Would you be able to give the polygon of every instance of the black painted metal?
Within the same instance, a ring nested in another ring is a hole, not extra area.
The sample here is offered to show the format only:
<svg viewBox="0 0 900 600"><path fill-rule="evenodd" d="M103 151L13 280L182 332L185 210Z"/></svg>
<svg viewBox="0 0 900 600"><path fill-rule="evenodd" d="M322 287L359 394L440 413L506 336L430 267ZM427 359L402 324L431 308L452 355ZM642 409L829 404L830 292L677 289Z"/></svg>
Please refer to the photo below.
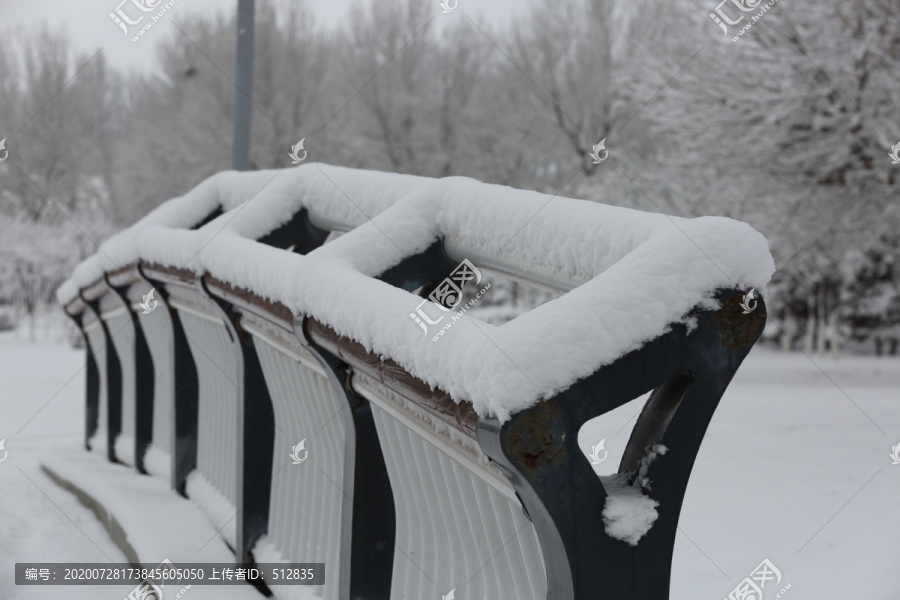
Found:
<svg viewBox="0 0 900 600"><path fill-rule="evenodd" d="M274 410L262 368L251 336L239 329L244 359L243 447L243 511L242 533L243 547L242 559L246 564L252 562L250 553L257 540L268 531L268 525L271 491L275 429L274 422Z"/></svg>
<svg viewBox="0 0 900 600"><path fill-rule="evenodd" d="M251 337L239 325L239 314L231 304L211 294L199 276L195 287L218 311L235 346L237 364L240 371L236 376L241 384L243 402L238 414L238 429L244 433L236 441L239 470L237 497L242 504L237 517L236 555L244 564L252 563L250 551L258 538L267 532L272 470L272 458L274 439L274 412L262 369ZM184 496L187 475L196 468L198 427L199 381L189 342L177 312L169 306L166 293L160 301L164 303L171 317L175 342L175 425L176 439L174 457L173 486ZM259 239L260 243L281 248L295 247L293 251L304 254L323 244L329 233L312 225L306 209L302 207L289 221ZM192 229L197 229L223 214L220 207Z"/></svg>
<svg viewBox="0 0 900 600"><path fill-rule="evenodd" d="M86 359L86 411L85 434L85 445L86 449L91 450L89 441L95 434L99 425L99 407L100 385L100 375L97 363L91 345L87 340L87 336L83 335L85 339Z"/></svg>
<svg viewBox="0 0 900 600"><path fill-rule="evenodd" d="M669 332L604 367L563 392L513 416L502 426L496 419L480 418L476 431L481 447L512 482L538 533L547 570L549 600L579 600L601 598L639 600L668 600L672 556L680 511L692 467L709 422L730 380L760 335L767 318L762 300L754 312L745 316L739 308L740 292L722 290L717 296L722 306L719 310L695 313L699 325L690 333L684 325L675 324ZM634 428L617 476L599 479L578 446L578 433L583 423L649 391L654 390ZM634 546L606 534L602 511L608 495L624 484L636 487L659 504L657 519L648 533ZM658 443L668 448L664 455L653 456L649 453Z"/></svg>
<svg viewBox="0 0 900 600"><path fill-rule="evenodd" d="M345 522L341 556L350 556L349 561L342 561L339 598L354 600L381 600L390 598L396 530L396 512L390 481L369 402L354 392L349 382L350 370L347 364L312 342L304 330L304 317L294 317L294 335L317 359L328 374L332 386L341 391L347 400L349 410L344 416L347 431L353 433L346 438L344 479L343 486L345 505L342 515ZM421 253L408 257L379 276L382 281L409 291L437 282L451 273L456 264L445 252L442 240L438 240Z"/></svg>
<svg viewBox="0 0 900 600"><path fill-rule="evenodd" d="M341 588L337 596L342 600L387 600L390 596L396 532L396 517L394 500L389 477L379 441L370 403L354 392L350 383L350 369L348 365L324 350L311 341L304 328L305 317L299 316L294 319L294 333L298 340L319 362L327 374L333 388L342 392L347 401L346 409L341 412L346 427L344 477L342 488L344 501L342 515L341 574L339 578Z"/></svg>
<svg viewBox="0 0 900 600"><path fill-rule="evenodd" d="M306 208L301 208L289 221L257 240L259 243L284 249L293 246L293 252L305 254L322 245L329 234L328 231L315 227L311 222Z"/></svg>
<svg viewBox="0 0 900 600"><path fill-rule="evenodd" d="M98 372L100 377L104 377L106 381L107 421L107 456L110 461L117 462L115 451L115 441L121 432L122 406L122 387L123 383L121 365L112 339L116 332L111 333L107 324L101 317L100 300L88 301L82 296L82 298L94 314L104 335L104 339L106 362L105 366L98 362Z"/></svg>
<svg viewBox="0 0 900 600"><path fill-rule="evenodd" d="M345 504L342 513L344 535L341 548L341 557L349 555L349 561L341 561L340 590L337 597L343 600L385 600L390 598L396 531L396 515L393 494L370 403L353 391L350 381L350 369L348 365L311 341L304 328L304 316L296 316L294 323L294 335L320 363L328 375L331 385L345 396L349 410L344 413L346 437L344 479L342 489ZM422 252L408 257L380 275L379 279L397 287L411 291L436 283L450 274L457 264L444 251L443 240L439 239Z"/></svg>
<svg viewBox="0 0 900 600"><path fill-rule="evenodd" d="M98 426L99 410L99 400L100 384L98 368L90 342L84 329L83 318L83 313L70 313L66 310L66 314L70 317L77 327L85 345L86 360L85 415L85 432L84 445L87 450L91 450L89 440L96 432Z"/></svg>
<svg viewBox="0 0 900 600"><path fill-rule="evenodd" d="M144 455L152 440L153 428L154 394L155 380L152 356L138 315L135 311L127 295L130 285L122 287L115 287L110 283L108 275L105 275L106 283L124 307L128 315L135 334L131 357L134 361L135 377L135 447L134 452L136 469L142 473L147 473L144 464ZM125 360L124 356L119 360Z"/></svg>
<svg viewBox="0 0 900 600"><path fill-rule="evenodd" d="M172 361L174 385L173 393L171 466L172 464L170 486L181 495L186 497L186 477L197 467L197 450L199 395L199 380L189 341L185 332L178 313L171 305L165 281L150 279L139 265L138 272L142 279L156 290L159 304L157 311L165 311L172 328L173 338Z"/></svg>
<svg viewBox="0 0 900 600"><path fill-rule="evenodd" d="M186 482L188 475L197 467L197 447L199 412L199 378L187 336L177 311L169 307L172 323L174 343L174 363L175 397L173 414L174 418L174 451L173 458L174 464L172 485L177 492L186 497Z"/></svg>
<svg viewBox="0 0 900 600"><path fill-rule="evenodd" d="M236 497L239 504L236 516L236 545L234 549L237 560L246 565L253 565L252 549L257 540L268 531L268 520L270 504L275 425L273 405L252 337L240 325L240 314L231 303L210 293L201 275L197 275L196 288L217 310L231 338L236 361L235 383L239 388L241 400L238 405L237 418L238 438L234 440L238 468Z"/></svg>
<svg viewBox="0 0 900 600"><path fill-rule="evenodd" d="M446 253L442 239L438 239L421 253L407 257L399 263L382 273L378 278L385 282L408 291L413 291L423 286L435 283L450 275L453 270L457 265Z"/></svg>
<svg viewBox="0 0 900 600"><path fill-rule="evenodd" d="M212 211L205 217L193 226L189 230L195 230L200 228L222 215L223 211L221 206L219 206Z"/></svg>

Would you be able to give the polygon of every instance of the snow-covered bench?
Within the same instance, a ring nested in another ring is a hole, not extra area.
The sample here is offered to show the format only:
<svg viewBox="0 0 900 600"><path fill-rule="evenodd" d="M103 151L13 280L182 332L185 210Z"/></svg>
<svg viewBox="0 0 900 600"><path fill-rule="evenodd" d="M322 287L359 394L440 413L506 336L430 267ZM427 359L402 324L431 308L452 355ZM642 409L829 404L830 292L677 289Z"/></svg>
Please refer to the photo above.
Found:
<svg viewBox="0 0 900 600"><path fill-rule="evenodd" d="M61 287L58 294L66 309L85 334L87 353L86 378L86 444L88 448L109 455L110 459L137 466L139 470L165 477L171 477L174 371L172 329L165 312L145 313L141 306L150 288L139 285L144 280L137 265L132 244L135 230L143 226L160 226L191 229L196 228L248 199L228 185L234 174L221 173L200 185L185 197L171 200L133 226L104 244L104 250L79 265L72 278ZM106 249L123 261L119 263L109 258ZM157 306L157 298L149 297L148 306ZM147 323L162 320L162 324Z"/></svg>
<svg viewBox="0 0 900 600"><path fill-rule="evenodd" d="M678 514L691 467L717 402L765 323L764 303L748 313L744 292L763 289L774 268L765 240L747 225L723 218L678 219L457 179L431 180L308 164L289 171L218 175L111 240L58 293L89 341L89 436L94 410L106 415L111 444L126 433L176 457L173 485L201 504L241 559L327 562L325 597L441 597L454 588L460 598L587 598L601 588L612 597L666 598ZM421 295L447 299L447 277L459 285L495 272L563 295L499 327L444 310ZM582 424L652 390L615 476L597 479L576 441ZM140 409L141 339L145 339L154 385L151 411ZM145 312L138 302L154 286L162 311ZM120 343L114 327L129 324L135 332ZM102 306L130 306L129 319ZM174 424L157 423L159 413L174 414ZM147 318L162 312L159 325Z"/></svg>

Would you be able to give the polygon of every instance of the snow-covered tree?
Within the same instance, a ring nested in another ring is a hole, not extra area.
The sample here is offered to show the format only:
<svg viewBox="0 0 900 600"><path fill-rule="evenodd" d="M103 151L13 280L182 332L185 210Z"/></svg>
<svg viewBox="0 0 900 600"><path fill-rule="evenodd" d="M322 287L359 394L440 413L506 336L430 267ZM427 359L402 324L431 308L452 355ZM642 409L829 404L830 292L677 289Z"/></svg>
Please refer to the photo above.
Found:
<svg viewBox="0 0 900 600"><path fill-rule="evenodd" d="M71 273L79 261L98 249L92 241L102 242L112 229L110 224L101 220L82 218L82 215L75 215L75 221L90 223L86 230L69 221L58 224L37 223L27 218L12 218L0 216L0 304L11 304L20 315L30 316L31 339L35 338L35 313L42 307L52 302L57 288Z"/></svg>
<svg viewBox="0 0 900 600"><path fill-rule="evenodd" d="M44 29L34 34L14 33L8 49L0 60L0 105L0 126L9 155L3 171L3 184L0 190L0 213L22 217L35 222L62 222L79 206L82 193L88 186L107 190L114 128L118 125L112 105L117 94L114 82L116 78L109 70L102 53L94 55L73 55L67 36ZM112 204L94 205L98 210L113 211ZM94 197L97 202L108 197Z"/></svg>
<svg viewBox="0 0 900 600"><path fill-rule="evenodd" d="M895 231L894 235L883 235L873 241L865 249L853 249L845 258L842 264L845 285L843 291L843 316L851 339L858 342L873 343L877 354L889 353L896 356L900 347L900 238Z"/></svg>

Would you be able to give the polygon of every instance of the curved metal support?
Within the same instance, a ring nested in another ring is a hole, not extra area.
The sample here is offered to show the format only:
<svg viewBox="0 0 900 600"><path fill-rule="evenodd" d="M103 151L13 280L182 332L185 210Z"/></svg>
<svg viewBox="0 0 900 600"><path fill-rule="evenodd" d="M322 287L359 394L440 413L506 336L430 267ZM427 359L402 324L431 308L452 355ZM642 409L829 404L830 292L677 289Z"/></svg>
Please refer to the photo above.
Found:
<svg viewBox="0 0 900 600"><path fill-rule="evenodd" d="M240 327L240 315L231 303L211 293L204 280L204 275L197 275L195 283L198 290L218 312L232 341L235 354L235 382L240 392L237 413L237 437L235 444L237 472L235 497L237 501L235 551L237 559L243 564L253 564L252 549L257 540L268 531L268 522L271 488L275 427L274 410L262 368L251 336Z"/></svg>
<svg viewBox="0 0 900 600"><path fill-rule="evenodd" d="M600 598L639 600L664 600L668 599L672 556L680 511L688 481L701 441L726 387L763 330L767 314L763 302L749 315L741 314L739 292L725 290L717 295L721 309L695 313L699 325L691 332L683 325L675 325L669 332L604 367L556 396L517 414L502 425L495 419L478 419L477 436L482 449L498 465L516 489L535 526L541 544L548 575L548 599L582 600ZM579 430L585 422L654 389L633 431L617 476L598 478L577 443ZM624 493L639 493L657 502L657 518L650 530L634 546L608 535L602 513L608 496Z"/></svg>
<svg viewBox="0 0 900 600"><path fill-rule="evenodd" d="M74 322L79 331L85 345L86 362L85 412L85 436L84 441L85 449L90 450L89 440L96 432L98 426L99 392L99 372L89 339L84 329L83 320L83 313L73 314L64 309L65 314Z"/></svg>
<svg viewBox="0 0 900 600"><path fill-rule="evenodd" d="M346 410L342 408L341 413L348 434L345 438L342 521L340 590L337 597L342 600L386 600L390 598L396 531L396 513L390 481L369 402L354 392L350 384L350 369L348 365L312 342L305 329L306 317L301 315L294 318L293 328L295 337L316 358L327 374L330 384L347 399Z"/></svg>
<svg viewBox="0 0 900 600"><path fill-rule="evenodd" d="M186 498L186 481L188 474L197 467L197 441L199 382L196 366L190 348L190 344L177 311L173 309L169 300L169 294L162 280L157 281L148 277L142 267L138 264L138 273L142 280L151 285L159 293L158 301L161 305L157 310L164 308L172 328L173 338L173 351L168 353L173 375L173 387L171 391L173 402L171 429L172 434L170 487Z"/></svg>
<svg viewBox="0 0 900 600"><path fill-rule="evenodd" d="M154 392L155 380L152 356L138 316L133 309L130 301L127 296L127 292L131 285L120 288L113 285L110 281L108 273L103 275L107 285L126 310L135 332L135 339L131 357L135 365L135 445L134 452L136 469L140 472L146 474L147 472L144 466L144 454L152 442L153 428Z"/></svg>
<svg viewBox="0 0 900 600"><path fill-rule="evenodd" d="M115 453L115 440L121 432L121 411L122 379L121 366L107 325L102 319L98 300L88 301L81 292L79 294L87 309L92 311L103 333L106 353L106 369L104 373L94 358L98 373L95 424L95 431L99 414L99 378L105 376L107 384L106 396L107 404L107 430L106 435L108 459L113 462L118 462Z"/></svg>

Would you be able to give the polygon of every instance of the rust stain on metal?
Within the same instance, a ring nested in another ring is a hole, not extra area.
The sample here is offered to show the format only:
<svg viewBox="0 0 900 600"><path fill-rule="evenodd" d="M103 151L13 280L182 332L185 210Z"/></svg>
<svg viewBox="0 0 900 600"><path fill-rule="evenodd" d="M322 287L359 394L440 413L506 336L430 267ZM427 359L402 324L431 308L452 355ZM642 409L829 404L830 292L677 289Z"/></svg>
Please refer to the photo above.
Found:
<svg viewBox="0 0 900 600"><path fill-rule="evenodd" d="M506 431L507 445L511 457L524 467L531 470L536 470L550 465L565 463L567 454L564 441L565 435L561 410L555 400L547 400L526 411L516 415Z"/></svg>
<svg viewBox="0 0 900 600"><path fill-rule="evenodd" d="M137 263L131 263L123 267L112 270L107 273L107 278L110 284L117 287L124 287L141 281L137 268Z"/></svg>
<svg viewBox="0 0 900 600"><path fill-rule="evenodd" d="M431 389L425 382L414 377L393 360L379 357L367 351L360 343L340 335L330 327L308 316L304 323L308 336L313 342L350 365L381 383L407 399L433 414L442 421L472 438L477 439L476 433L477 415L472 404L466 401L456 402L442 389Z"/></svg>

